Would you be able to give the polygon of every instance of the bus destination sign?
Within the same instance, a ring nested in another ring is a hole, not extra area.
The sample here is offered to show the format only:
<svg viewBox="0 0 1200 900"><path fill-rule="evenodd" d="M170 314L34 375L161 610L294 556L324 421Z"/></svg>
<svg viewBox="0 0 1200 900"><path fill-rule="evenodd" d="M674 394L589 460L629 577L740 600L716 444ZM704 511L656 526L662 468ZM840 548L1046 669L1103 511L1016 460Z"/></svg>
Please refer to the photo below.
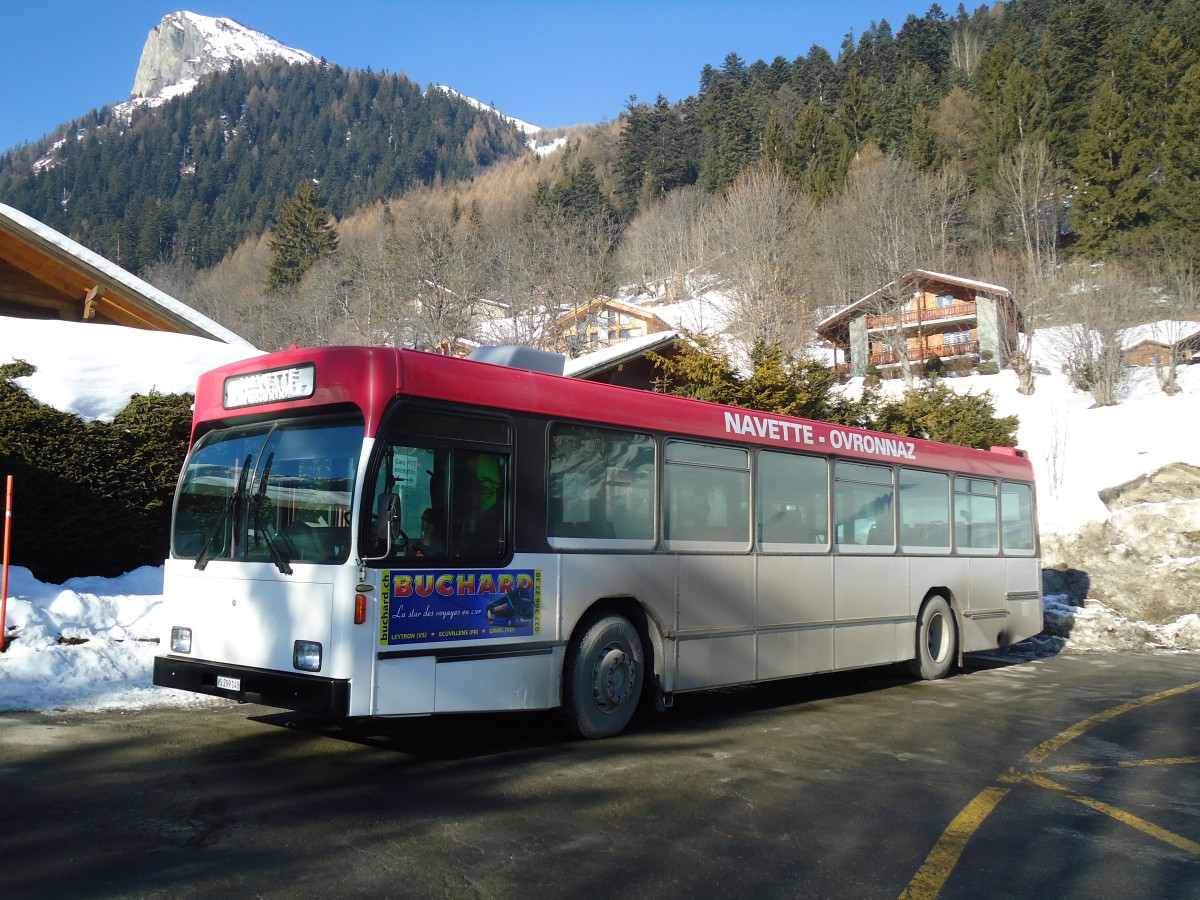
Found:
<svg viewBox="0 0 1200 900"><path fill-rule="evenodd" d="M230 409L292 400L305 399L313 395L315 387L315 366L310 364L269 371L228 377L224 384L223 407Z"/></svg>

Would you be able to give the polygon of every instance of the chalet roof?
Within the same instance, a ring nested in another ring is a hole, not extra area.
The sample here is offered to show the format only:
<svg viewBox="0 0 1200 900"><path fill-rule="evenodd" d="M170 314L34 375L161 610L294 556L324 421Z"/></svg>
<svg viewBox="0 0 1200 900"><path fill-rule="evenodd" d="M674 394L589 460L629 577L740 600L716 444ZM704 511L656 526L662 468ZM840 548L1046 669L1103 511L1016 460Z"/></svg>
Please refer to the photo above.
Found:
<svg viewBox="0 0 1200 900"><path fill-rule="evenodd" d="M674 331L654 333L624 340L609 347L566 361L564 374L570 377L588 379L599 373L641 357L651 352L660 352L673 344L680 336Z"/></svg>
<svg viewBox="0 0 1200 900"><path fill-rule="evenodd" d="M0 314L40 318L53 318L94 322L193 335L255 350L250 342L46 225L6 205L0 203Z"/></svg>
<svg viewBox="0 0 1200 900"><path fill-rule="evenodd" d="M917 269L907 274L903 280L917 282L926 287L931 285L942 284L960 287L991 295L999 299L1012 301L1012 294L1007 288L981 281L958 276ZM816 326L817 333L824 337L829 338L865 307L882 295L885 296L896 287L897 282L893 281L830 315Z"/></svg>
<svg viewBox="0 0 1200 900"><path fill-rule="evenodd" d="M597 310L610 308L626 312L642 320L659 322L664 328L670 327L658 314L644 306L629 302L607 297L599 297L580 304L558 317L555 324L559 327L593 316Z"/></svg>
<svg viewBox="0 0 1200 900"><path fill-rule="evenodd" d="M1200 336L1200 322L1188 320L1162 320L1132 327L1123 331L1121 335L1125 344L1131 348L1140 344L1151 343L1167 346L1181 345Z"/></svg>

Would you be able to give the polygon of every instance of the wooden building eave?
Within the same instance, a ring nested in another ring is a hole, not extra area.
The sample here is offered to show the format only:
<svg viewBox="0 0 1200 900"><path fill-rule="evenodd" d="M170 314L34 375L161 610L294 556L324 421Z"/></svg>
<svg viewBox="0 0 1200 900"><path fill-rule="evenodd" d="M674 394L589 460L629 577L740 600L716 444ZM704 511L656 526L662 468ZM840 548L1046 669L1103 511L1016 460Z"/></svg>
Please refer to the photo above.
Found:
<svg viewBox="0 0 1200 900"><path fill-rule="evenodd" d="M61 319L67 321L109 324L197 336L252 348L249 342L80 245L22 213L0 204L0 315Z"/></svg>

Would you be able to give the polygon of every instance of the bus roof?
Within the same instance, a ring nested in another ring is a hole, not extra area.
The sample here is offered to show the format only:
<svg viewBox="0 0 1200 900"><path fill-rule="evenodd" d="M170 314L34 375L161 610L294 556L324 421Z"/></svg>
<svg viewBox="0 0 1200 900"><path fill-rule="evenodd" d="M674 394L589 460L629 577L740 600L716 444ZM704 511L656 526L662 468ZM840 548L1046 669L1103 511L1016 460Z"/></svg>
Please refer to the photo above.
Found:
<svg viewBox="0 0 1200 900"><path fill-rule="evenodd" d="M374 436L387 406L397 394L488 408L537 414L597 424L665 432L689 437L830 454L849 459L910 465L1033 481L1032 463L1018 450L998 447L989 452L820 422L417 351L364 347L322 347L290 350L244 360L203 373L197 384L193 438L217 424L230 424L247 416L259 418L354 406L363 412L368 436Z"/></svg>

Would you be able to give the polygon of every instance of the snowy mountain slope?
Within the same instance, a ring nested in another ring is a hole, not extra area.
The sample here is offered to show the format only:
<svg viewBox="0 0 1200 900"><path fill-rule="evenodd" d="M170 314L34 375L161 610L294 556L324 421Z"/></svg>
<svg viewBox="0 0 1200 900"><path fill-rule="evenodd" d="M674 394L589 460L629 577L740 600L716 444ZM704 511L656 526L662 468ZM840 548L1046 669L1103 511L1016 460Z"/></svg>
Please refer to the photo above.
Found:
<svg viewBox="0 0 1200 900"><path fill-rule="evenodd" d="M113 107L114 114L127 120L137 108L157 107L174 98L189 93L204 75L229 69L235 62L254 63L275 59L297 64L318 62L317 57L299 49L288 47L268 36L227 18L215 18L184 11L167 14L149 33L138 64L130 99Z"/></svg>
<svg viewBox="0 0 1200 900"><path fill-rule="evenodd" d="M434 88L466 102L477 109L491 113L499 117L504 121L517 127L527 138L526 145L541 157L562 148L566 143L566 138L558 138L544 143L536 136L545 130L540 126L534 125L511 116L507 116L487 104L444 85L435 85Z"/></svg>
<svg viewBox="0 0 1200 900"><path fill-rule="evenodd" d="M137 109L158 107L174 98L188 94L205 74L227 70L236 62L251 64L278 59L293 64L316 64L320 59L307 51L287 46L271 37L228 18L206 16L187 11L177 11L167 15L149 32L138 63L130 98L111 107L114 117L127 123ZM553 152L566 142L561 138L544 142L537 138L542 128L504 114L449 87L437 87L517 126L527 136L527 145L541 156ZM35 171L54 166L64 142L58 141L34 165Z"/></svg>
<svg viewBox="0 0 1200 900"><path fill-rule="evenodd" d="M267 35L244 26L231 19L204 16L184 10L166 15L149 33L141 55L131 93L131 97L149 99L177 95L183 85L193 86L202 75L230 69L234 62L255 63L276 59L292 63L316 63L318 58L307 52L286 46Z"/></svg>

